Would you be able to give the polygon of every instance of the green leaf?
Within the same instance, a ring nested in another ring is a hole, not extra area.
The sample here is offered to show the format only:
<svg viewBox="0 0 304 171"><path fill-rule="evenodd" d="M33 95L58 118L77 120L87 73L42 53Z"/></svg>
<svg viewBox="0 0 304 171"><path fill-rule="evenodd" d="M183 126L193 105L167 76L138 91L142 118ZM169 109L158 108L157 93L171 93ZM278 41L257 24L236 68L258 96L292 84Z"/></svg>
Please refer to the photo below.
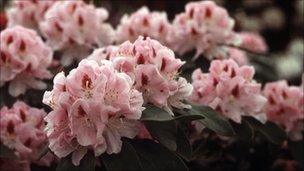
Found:
<svg viewBox="0 0 304 171"><path fill-rule="evenodd" d="M176 152L185 159L185 160L190 161L192 157L192 148L187 136L183 129L179 126L178 125L177 140L177 148Z"/></svg>
<svg viewBox="0 0 304 171"><path fill-rule="evenodd" d="M123 141L121 152L117 154L113 154L109 155L108 154L104 154L100 157L105 166L107 170L108 171L127 171L142 170L142 168L140 160L136 152L130 143L126 141Z"/></svg>
<svg viewBox="0 0 304 171"><path fill-rule="evenodd" d="M147 105L145 110L143 111L141 119L143 121L157 121L162 122L179 120L188 121L196 120L200 119L202 119L205 118L201 115L192 114L175 116L174 117L171 115L166 111L160 108L153 105Z"/></svg>
<svg viewBox="0 0 304 171"><path fill-rule="evenodd" d="M79 166L74 166L72 163L71 159L71 155L69 155L66 157L61 159L57 166L56 171L94 171L95 169L95 157L93 153L93 152L90 151L82 158Z"/></svg>
<svg viewBox="0 0 304 171"><path fill-rule="evenodd" d="M203 118L199 120L204 126L214 131L218 134L225 136L232 136L235 134L233 129L229 122L226 118L223 117L214 110L211 108L207 106L202 106L192 105L192 108L187 110L178 110L178 114L179 113L182 115L201 116L199 117Z"/></svg>
<svg viewBox="0 0 304 171"><path fill-rule="evenodd" d="M148 171L159 170L163 171L167 170L182 171L187 171L188 169L184 162L176 155L170 151L159 144L154 142L154 141L145 139L147 140L134 140L131 142L138 155L140 156L141 161L143 170L150 170Z"/></svg>
<svg viewBox="0 0 304 171"><path fill-rule="evenodd" d="M248 141L252 140L253 135L253 131L254 131L246 120L243 120L241 124L237 123L233 121L230 122L231 124L232 125L237 137L240 139L248 142Z"/></svg>
<svg viewBox="0 0 304 171"><path fill-rule="evenodd" d="M18 158L14 153L14 151L5 146L6 145L0 144L0 157L6 158L9 159L18 159Z"/></svg>
<svg viewBox="0 0 304 171"><path fill-rule="evenodd" d="M147 105L145 109L142 114L141 120L144 121L168 121L173 120L172 114L171 116L169 113L162 109L153 105Z"/></svg>
<svg viewBox="0 0 304 171"><path fill-rule="evenodd" d="M264 124L263 124L257 120L251 117L243 117L243 120L247 121L251 126L255 130L261 133L266 138L271 142L278 145L281 145L286 138L287 138L286 135L285 131L277 125L271 122L267 122Z"/></svg>
<svg viewBox="0 0 304 171"><path fill-rule="evenodd" d="M49 147L48 149L49 144L46 144L40 151L37 158L38 161L42 158L49 152Z"/></svg>
<svg viewBox="0 0 304 171"><path fill-rule="evenodd" d="M298 161L298 163L302 166L300 167L304 168L304 145L303 147L304 142L303 140L299 141L293 141L289 140L288 143L289 148L294 159Z"/></svg>
<svg viewBox="0 0 304 171"><path fill-rule="evenodd" d="M148 121L144 122L145 125L152 137L156 139L160 143L172 151L175 151L177 148L176 139L177 134L177 130L176 123L174 122L161 122L151 121Z"/></svg>

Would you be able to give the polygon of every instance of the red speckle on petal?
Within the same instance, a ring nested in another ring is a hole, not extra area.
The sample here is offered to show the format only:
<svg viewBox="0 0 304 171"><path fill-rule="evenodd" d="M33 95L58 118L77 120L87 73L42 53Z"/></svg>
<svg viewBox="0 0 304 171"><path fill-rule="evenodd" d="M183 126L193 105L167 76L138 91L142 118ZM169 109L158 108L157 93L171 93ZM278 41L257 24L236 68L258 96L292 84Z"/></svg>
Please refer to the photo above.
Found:
<svg viewBox="0 0 304 171"><path fill-rule="evenodd" d="M239 87L237 84L232 90L231 92L234 97L238 97L239 95Z"/></svg>
<svg viewBox="0 0 304 171"><path fill-rule="evenodd" d="M2 51L0 51L1 60L5 63L8 59L7 55Z"/></svg>
<svg viewBox="0 0 304 171"><path fill-rule="evenodd" d="M78 18L78 22L79 26L83 26L84 22L84 21L82 16L79 16Z"/></svg>
<svg viewBox="0 0 304 171"><path fill-rule="evenodd" d="M142 74L141 81L143 86L147 85L148 83L148 76L144 74Z"/></svg>
<svg viewBox="0 0 304 171"><path fill-rule="evenodd" d="M200 93L202 92L197 92L198 97L201 98L204 96Z"/></svg>
<svg viewBox="0 0 304 171"><path fill-rule="evenodd" d="M216 78L214 78L213 81L213 86L217 86L218 82Z"/></svg>
<svg viewBox="0 0 304 171"><path fill-rule="evenodd" d="M162 58L161 71L163 71L164 70L166 66L166 62L165 58Z"/></svg>
<svg viewBox="0 0 304 171"><path fill-rule="evenodd" d="M9 134L13 134L14 132L14 125L12 121L9 121L7 127L7 131Z"/></svg>
<svg viewBox="0 0 304 171"><path fill-rule="evenodd" d="M20 109L20 117L24 123L26 120L26 115L24 111Z"/></svg>
<svg viewBox="0 0 304 171"><path fill-rule="evenodd" d="M25 51L26 47L26 45L24 41L22 40L21 40L19 48L20 51Z"/></svg>
<svg viewBox="0 0 304 171"><path fill-rule="evenodd" d="M234 69L232 68L231 74L231 78L235 77L236 75L236 73Z"/></svg>
<svg viewBox="0 0 304 171"><path fill-rule="evenodd" d="M78 116L83 117L85 117L87 115L85 111L84 110L81 105L78 107Z"/></svg>
<svg viewBox="0 0 304 171"><path fill-rule="evenodd" d="M282 95L284 99L288 99L286 98L288 97L286 92L283 90Z"/></svg>
<svg viewBox="0 0 304 171"><path fill-rule="evenodd" d="M191 34L195 36L196 35L199 33L194 29L196 28L191 28Z"/></svg>
<svg viewBox="0 0 304 171"><path fill-rule="evenodd" d="M162 33L164 29L164 25L162 24L161 24L158 31L160 32L158 33Z"/></svg>
<svg viewBox="0 0 304 171"><path fill-rule="evenodd" d="M219 106L218 105L215 109L217 112L222 113L223 112L221 107Z"/></svg>
<svg viewBox="0 0 304 171"><path fill-rule="evenodd" d="M194 9L192 8L189 13L189 16L192 20L194 13Z"/></svg>
<svg viewBox="0 0 304 171"><path fill-rule="evenodd" d="M59 32L63 32L63 30L61 26L60 26L56 21L54 25L55 27Z"/></svg>
<svg viewBox="0 0 304 171"><path fill-rule="evenodd" d="M31 147L30 146L32 142L32 139L30 138L29 138L25 141L24 145L27 147Z"/></svg>
<svg viewBox="0 0 304 171"><path fill-rule="evenodd" d="M143 22L143 26L148 27L150 25L149 22L147 18L144 18Z"/></svg>
<svg viewBox="0 0 304 171"><path fill-rule="evenodd" d="M78 4L73 4L71 8L71 13L74 13L76 9L77 5Z"/></svg>
<svg viewBox="0 0 304 171"><path fill-rule="evenodd" d="M210 18L212 14L212 13L211 9L207 8L206 9L206 14L205 12L206 16L205 14L206 18Z"/></svg>
<svg viewBox="0 0 304 171"><path fill-rule="evenodd" d="M130 36L134 36L134 32L132 28L129 28L128 31Z"/></svg>
<svg viewBox="0 0 304 171"><path fill-rule="evenodd" d="M269 96L269 100L268 98L270 104L273 105L275 104L275 102L272 96Z"/></svg>
<svg viewBox="0 0 304 171"><path fill-rule="evenodd" d="M92 85L92 81L90 77L89 76L85 74L82 79L82 86L84 89L88 89L89 88L90 89Z"/></svg>
<svg viewBox="0 0 304 171"><path fill-rule="evenodd" d="M8 45L12 43L13 41L13 37L10 35L7 40L7 43Z"/></svg>
<svg viewBox="0 0 304 171"><path fill-rule="evenodd" d="M145 60L142 54L141 53L137 60L137 64L144 64L145 62Z"/></svg>
<svg viewBox="0 0 304 171"><path fill-rule="evenodd" d="M222 69L226 72L228 71L228 66L227 65Z"/></svg>

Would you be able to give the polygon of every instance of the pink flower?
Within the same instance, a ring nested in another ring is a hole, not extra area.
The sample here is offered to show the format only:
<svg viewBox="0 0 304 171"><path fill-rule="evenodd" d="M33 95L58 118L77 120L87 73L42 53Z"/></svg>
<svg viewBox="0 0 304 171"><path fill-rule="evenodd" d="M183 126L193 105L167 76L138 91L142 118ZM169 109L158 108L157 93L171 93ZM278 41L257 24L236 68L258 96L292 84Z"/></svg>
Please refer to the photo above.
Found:
<svg viewBox="0 0 304 171"><path fill-rule="evenodd" d="M157 41L149 38L139 37L134 43L128 42L130 41L125 42L119 46L112 46L105 48L95 50L88 58L96 61L100 61L103 59L108 59L113 61L114 67L119 71L124 72L130 76L135 83L134 87L142 93L144 98L145 103L151 103L166 110L172 114L171 107L182 108L189 108L189 105L184 104L185 99L191 94L192 86L185 79L178 76L178 71L184 63L179 59L175 58L174 52L168 48L162 45Z"/></svg>
<svg viewBox="0 0 304 171"><path fill-rule="evenodd" d="M74 165L79 165L81 158L86 154L88 150L94 150L96 157L105 152L110 154L120 152L122 143L121 137L135 138L139 130L139 120L143 109L143 98L141 93L133 88L133 81L129 76L114 69L112 62L105 60L100 60L99 64L93 60L87 60L85 59L80 62L78 67L74 69L65 77L63 73L56 75L54 79L54 86L52 91L46 91L42 102L52 107L53 111L48 114L45 119L47 123L46 131L50 143L49 148L60 158L64 157L72 153L72 161Z"/></svg>
<svg viewBox="0 0 304 171"><path fill-rule="evenodd" d="M71 64L74 59L79 59L84 58L88 54L91 49L98 47L102 47L110 44L113 42L114 32L112 26L103 22L108 18L108 13L105 9L101 8L96 8L92 5L85 4L83 1L58 1L47 11L45 15L44 20L40 22L40 28L43 35L47 40L47 43L55 50L62 51L63 55L61 59L62 64L67 65Z"/></svg>
<svg viewBox="0 0 304 171"><path fill-rule="evenodd" d="M34 162L38 156L41 149L46 143L46 135L43 130L45 126L44 123L43 118L46 114L43 110L31 107L22 102L19 101L14 104L12 108L4 107L0 110L0 121L1 133L0 137L3 144L9 148L14 151L14 153L18 156L20 160L24 160L26 162ZM48 166L53 159L52 157L47 160L43 163Z"/></svg>
<svg viewBox="0 0 304 171"><path fill-rule="evenodd" d="M267 101L267 99L261 95L261 85L256 83L253 79L254 71L254 67L244 66L239 67L233 60L229 59L230 60L216 60L212 61L209 69L210 73L202 73L200 69L195 70L192 76L193 82L192 84L194 89L192 94L189 99L194 103L203 105L207 105L218 111L222 115L238 123L242 122L241 121L241 116L250 116L254 117L262 122L266 122L266 117L262 110Z"/></svg>
<svg viewBox="0 0 304 171"><path fill-rule="evenodd" d="M234 20L230 17L225 9L216 5L213 1L201 1L199 2L191 2L186 5L184 12L176 16L172 24L172 28L170 33L168 37L169 44L172 49L180 54L184 54L184 53L193 49L196 49L196 53L195 58L202 54L209 59L215 58L221 58L225 57L226 50L222 45L239 45L240 41L237 35L233 30Z"/></svg>
<svg viewBox="0 0 304 171"><path fill-rule="evenodd" d="M39 37L35 31L21 27L22 26L17 26L12 28L8 28L1 32L1 55L0 62L1 70L0 85L3 86L7 82L9 82L9 93L13 96L17 96L21 94L24 94L27 88L45 89L47 85L38 79L43 79L50 78L52 75L47 69L50 65L52 61L52 57L53 53L49 47L45 45L41 38Z"/></svg>
<svg viewBox="0 0 304 171"><path fill-rule="evenodd" d="M264 39L258 34L253 33L249 32L240 32L239 35L241 39L242 42L240 46L241 47L250 51L260 53L265 53L268 49L267 45Z"/></svg>
<svg viewBox="0 0 304 171"><path fill-rule="evenodd" d="M14 0L12 3L12 7L8 9L7 13L8 17L8 26L11 27L18 25L33 29L39 32L38 25L39 22L43 20L43 18L46 12L55 2L55 0L40 0L24 1Z"/></svg>
<svg viewBox="0 0 304 171"><path fill-rule="evenodd" d="M228 52L229 54L229 58L234 60L239 66L245 65L249 63L248 58L245 52L236 48L229 48Z"/></svg>
<svg viewBox="0 0 304 171"><path fill-rule="evenodd" d="M118 24L117 31L116 30L118 42L123 42L128 40L131 41L135 41L138 37L139 36L150 37L159 41L163 43L166 43L166 38L171 26L169 22L168 23L167 14L164 12L150 12L148 8L147 7L143 7L138 10L129 16L129 15L125 14L122 18L119 25Z"/></svg>
<svg viewBox="0 0 304 171"><path fill-rule="evenodd" d="M278 82L267 83L264 88L263 92L268 101L267 105L265 107L268 119L284 127L289 136L293 140L300 140L303 138L301 132L304 128L303 123L304 115L304 111L303 107L304 103L304 97L303 88L299 86L300 87L293 86L289 86L285 80L277 81Z"/></svg>

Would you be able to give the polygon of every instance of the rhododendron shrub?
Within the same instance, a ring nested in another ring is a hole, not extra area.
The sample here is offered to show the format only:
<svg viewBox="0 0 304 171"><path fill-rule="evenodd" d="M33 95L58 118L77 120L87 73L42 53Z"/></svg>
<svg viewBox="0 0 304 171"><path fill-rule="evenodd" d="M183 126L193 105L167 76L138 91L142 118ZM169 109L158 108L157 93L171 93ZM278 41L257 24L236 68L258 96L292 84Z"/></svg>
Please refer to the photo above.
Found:
<svg viewBox="0 0 304 171"><path fill-rule="evenodd" d="M32 0L24 1L14 0L12 3L12 7L7 10L8 20L8 27L12 27L18 25L33 29L39 32L39 29L38 25L40 21L42 21L45 14L48 9L52 6L55 1L56 0Z"/></svg>
<svg viewBox="0 0 304 171"><path fill-rule="evenodd" d="M242 41L240 47L248 50L254 52L261 53L265 53L268 49L267 45L264 40L259 34L248 32L243 32L239 33L240 38Z"/></svg>
<svg viewBox="0 0 304 171"><path fill-rule="evenodd" d="M232 120L240 124L242 116L250 116L254 117L262 122L266 122L266 116L262 109L268 100L262 95L261 90L261 84L256 83L253 79L254 72L254 68L250 66L238 66L237 63L230 59L228 60L216 60L212 61L209 69L209 73L204 73L199 69L195 70L192 75L193 85L194 90L190 98L189 98L191 102L196 103L202 105L207 105L218 111L219 113Z"/></svg>
<svg viewBox="0 0 304 171"><path fill-rule="evenodd" d="M302 132L304 129L303 121L304 123L304 107L303 109L304 102L304 98L303 87L298 86L289 86L286 81L276 81L278 82L267 83L264 88L263 92L265 96L268 100L268 102L265 108L267 115L268 119L282 126L288 134L292 140L301 140L303 137Z"/></svg>
<svg viewBox="0 0 304 171"><path fill-rule="evenodd" d="M164 44L167 43L167 36L171 26L167 18L167 14L164 12L150 12L148 8L147 7L143 7L138 10L130 15L130 16L126 14L121 19L120 23L117 28L116 34L118 42L131 41L131 42L135 41L138 37L139 36L150 37L159 41Z"/></svg>
<svg viewBox="0 0 304 171"><path fill-rule="evenodd" d="M183 12L175 14L175 8L165 12L159 12L172 2L156 3L164 5L158 8L148 3L156 11L150 11L146 5L132 12L122 13L121 10L130 10L123 3L109 2L102 3L94 0L27 0L21 1L14 0L7 8L1 14L8 15L8 27L0 33L1 42L0 57L0 108L0 170L55 170L59 171L74 170L222 170L271 170L281 156L291 161L299 158L303 141L304 104L303 81L301 86L288 86L287 81L269 82L285 78L292 84L299 84L299 73L288 76L285 71L294 67L286 67L276 71L278 60L274 58L265 58L268 48L263 38L257 31L250 32L241 30L244 23L237 23L234 31L235 22L226 9L211 1L199 1L187 3ZM300 59L301 49L296 45L292 52L283 53L295 57L292 62ZM271 50L282 44L269 39L267 30L262 32L266 37ZM242 3L230 14L237 15L247 3ZM235 3L219 3L233 9ZM2 26L6 27L6 20L1 20ZM284 57L285 65L291 61ZM245 25L252 24L252 21L246 21ZM281 30L270 34L278 35ZM25 93L28 88L35 89ZM48 88L46 92L39 91ZM195 61L199 57L204 57Z"/></svg>
<svg viewBox="0 0 304 171"><path fill-rule="evenodd" d="M0 87L7 83L9 84L9 93L13 96L17 96L25 93L26 89L30 88L37 89L46 89L46 84L40 80L45 79L52 78L52 74L47 69L50 65L52 61L53 53L50 47L47 46L37 34L34 30L32 30L19 26L14 26L16 27L8 28L2 31L0 35L1 43L0 74Z"/></svg>
<svg viewBox="0 0 304 171"><path fill-rule="evenodd" d="M187 82L185 78L179 76L179 69L184 63L180 59L176 58L173 51L162 45L158 41L148 38L140 37L133 43L128 41L116 47L112 46L105 48L95 50L92 55L89 56L88 59L93 59L98 62L102 59L108 59L113 61L114 67L118 70L127 73L134 81L134 87L138 90L143 93L145 103L151 103L161 108L163 108L172 114L171 107L181 108L179 109L191 107L184 103L184 100L191 94L192 88L191 84Z"/></svg>
<svg viewBox="0 0 304 171"><path fill-rule="evenodd" d="M134 89L132 80L127 74L116 71L110 61L100 61L101 65L94 61L85 59L80 62L78 67L65 76L63 72L57 74L54 79L54 86L52 90L45 93L43 100L44 103L53 108L52 112L48 114L45 120L48 123L46 129L50 144L49 147L58 157L62 158L72 153L72 161L74 165L79 165L81 159L86 154L88 150L93 150L95 155L98 156L105 152L109 154L120 152L122 143L121 137L134 138L138 133L140 126L138 120L141 116L143 100L142 94L138 91Z"/></svg>
<svg viewBox="0 0 304 171"><path fill-rule="evenodd" d="M187 4L185 8L185 12L178 14L175 18L172 24L171 34L167 37L171 47L180 54L184 54L184 53L193 49L196 49L196 53L195 58L202 54L209 59L211 59L215 57L219 58L223 58L227 56L227 49L222 45L232 45L236 46L240 45L241 41L237 34L233 31L234 21L228 14L224 8L217 6L214 2L210 1L202 1L198 2L191 2Z"/></svg>
<svg viewBox="0 0 304 171"><path fill-rule="evenodd" d="M17 101L11 109L6 106L2 107L0 111L0 119L1 135L0 133L1 142L5 147L11 150L18 159L14 162L3 158L3 163L15 163L16 171L19 166L25 170L30 170L29 166L31 162L35 162L39 164L50 166L51 163L54 158L50 153L44 157L38 162L37 158L42 148L46 145L47 141L46 135L44 131L45 125L43 119L46 115L46 113L44 110L35 108L29 106L23 102Z"/></svg>
<svg viewBox="0 0 304 171"><path fill-rule="evenodd" d="M74 59L80 59L85 57L89 53L91 49L108 45L112 43L114 38L114 31L111 25L104 22L108 17L108 12L103 8L96 8L92 5L86 4L82 1L59 1L53 4L53 5L46 13L43 20L39 23L42 34L46 38L47 42L54 50L58 51L62 51L61 61L63 65L70 65Z"/></svg>

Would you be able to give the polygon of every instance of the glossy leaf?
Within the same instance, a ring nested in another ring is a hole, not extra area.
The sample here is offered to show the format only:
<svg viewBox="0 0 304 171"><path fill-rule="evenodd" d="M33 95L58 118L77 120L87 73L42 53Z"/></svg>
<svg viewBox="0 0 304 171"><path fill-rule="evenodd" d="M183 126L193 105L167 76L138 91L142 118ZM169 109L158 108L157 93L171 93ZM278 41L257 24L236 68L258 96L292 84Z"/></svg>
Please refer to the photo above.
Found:
<svg viewBox="0 0 304 171"><path fill-rule="evenodd" d="M264 124L263 124L257 120L251 117L244 117L243 119L247 121L251 126L255 130L261 133L266 138L271 142L278 145L282 144L285 139L286 141L286 134L284 130L277 125L271 122L267 122Z"/></svg>
<svg viewBox="0 0 304 171"><path fill-rule="evenodd" d="M140 160L136 152L130 143L126 141L124 141L122 147L121 152L117 154L113 154L109 155L107 154L103 154L101 157L101 159L105 166L107 170L108 171L125 171L142 170L142 168Z"/></svg>
<svg viewBox="0 0 304 171"><path fill-rule="evenodd" d="M163 147L159 144L151 140L135 140L137 141L132 141L132 144L137 153L140 157L143 169L144 170L165 170L184 171L188 170L188 169L184 162L176 155L174 153Z"/></svg>
<svg viewBox="0 0 304 171"><path fill-rule="evenodd" d="M212 130L221 135L226 136L230 136L234 135L234 131L232 127L227 119L223 117L214 110L211 108L207 106L202 106L192 105L192 108L188 110L179 110L178 112L182 115L200 116L203 119L197 120L200 122L206 127Z"/></svg>
<svg viewBox="0 0 304 171"><path fill-rule="evenodd" d="M184 130L179 126L178 125L177 134L177 148L176 152L185 159L185 160L190 161L192 157L192 148L187 136Z"/></svg>
<svg viewBox="0 0 304 171"><path fill-rule="evenodd" d="M70 155L66 157L61 159L57 166L56 171L94 171L95 169L95 157L93 153L92 152L88 152L81 160L80 165L78 166L74 166L72 163L71 159L71 155Z"/></svg>
<svg viewBox="0 0 304 171"><path fill-rule="evenodd" d="M153 138L154 138L160 143L172 151L175 151L177 148L176 140L177 130L176 123L174 122L161 122L151 121L147 121L145 122L144 122L146 127Z"/></svg>

